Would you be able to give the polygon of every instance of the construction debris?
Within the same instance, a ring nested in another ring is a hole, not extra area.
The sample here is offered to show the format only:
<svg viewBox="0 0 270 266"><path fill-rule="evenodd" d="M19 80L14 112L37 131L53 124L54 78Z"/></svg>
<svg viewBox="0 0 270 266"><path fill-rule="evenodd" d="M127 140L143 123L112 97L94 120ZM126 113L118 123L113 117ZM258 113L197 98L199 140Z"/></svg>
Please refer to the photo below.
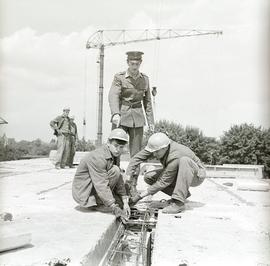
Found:
<svg viewBox="0 0 270 266"><path fill-rule="evenodd" d="M13 219L13 215L11 213L5 212L0 214L0 219L4 221L12 221Z"/></svg>

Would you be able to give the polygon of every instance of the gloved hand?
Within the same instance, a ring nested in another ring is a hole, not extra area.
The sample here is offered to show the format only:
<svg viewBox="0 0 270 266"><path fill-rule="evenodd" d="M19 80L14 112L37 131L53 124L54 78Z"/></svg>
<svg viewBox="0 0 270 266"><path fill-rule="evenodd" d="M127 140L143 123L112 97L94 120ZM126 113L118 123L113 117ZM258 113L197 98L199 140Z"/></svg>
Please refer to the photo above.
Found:
<svg viewBox="0 0 270 266"><path fill-rule="evenodd" d="M140 200L142 199L141 195L140 194L136 194L136 195L130 198L130 205L133 206Z"/></svg>
<svg viewBox="0 0 270 266"><path fill-rule="evenodd" d="M128 216L125 213L118 205L114 205L112 208L112 210L113 214L117 217L115 218L119 218L125 225L128 220Z"/></svg>
<svg viewBox="0 0 270 266"><path fill-rule="evenodd" d="M116 115L113 115L112 119L112 123L116 125L116 127L119 127L121 118L122 117L118 114L114 114Z"/></svg>

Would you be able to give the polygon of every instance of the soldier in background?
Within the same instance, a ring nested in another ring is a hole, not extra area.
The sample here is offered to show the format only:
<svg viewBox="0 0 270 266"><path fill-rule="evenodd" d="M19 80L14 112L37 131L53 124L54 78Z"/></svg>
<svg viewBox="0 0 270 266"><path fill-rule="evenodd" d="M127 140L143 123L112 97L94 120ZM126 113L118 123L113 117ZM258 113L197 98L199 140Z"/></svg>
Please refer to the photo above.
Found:
<svg viewBox="0 0 270 266"><path fill-rule="evenodd" d="M154 131L154 119L152 107L151 94L149 86L149 80L147 76L139 71L142 60L142 56L143 52L132 51L127 53L127 61L128 67L127 71L121 72L115 75L109 94L109 103L111 111L113 128L120 127L124 129L129 135L130 140L129 142L130 156L132 157L142 149L143 133L143 128L145 124L144 110L150 131ZM136 188L138 173L139 175L139 169L134 175L130 189L131 194L136 194L137 192Z"/></svg>
<svg viewBox="0 0 270 266"><path fill-rule="evenodd" d="M70 123L70 119L68 116L70 111L70 107L65 107L63 110L63 114L59 116L58 116L50 122L50 126L54 131L54 135L58 136L57 137L57 150L55 166L56 169L65 168L66 165L70 155L70 136L71 132Z"/></svg>
<svg viewBox="0 0 270 266"><path fill-rule="evenodd" d="M70 132L71 130L70 139L70 153L68 166L71 168L73 168L73 162L76 151L76 144L78 140L78 136L77 127L76 123L74 122L75 118L76 117L72 116L70 118Z"/></svg>

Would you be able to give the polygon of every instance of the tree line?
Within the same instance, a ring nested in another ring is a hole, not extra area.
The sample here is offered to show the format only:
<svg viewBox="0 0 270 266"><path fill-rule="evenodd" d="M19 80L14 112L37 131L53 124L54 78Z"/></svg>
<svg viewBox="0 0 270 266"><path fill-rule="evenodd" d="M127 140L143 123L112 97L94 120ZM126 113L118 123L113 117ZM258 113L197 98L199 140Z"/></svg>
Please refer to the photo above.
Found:
<svg viewBox="0 0 270 266"><path fill-rule="evenodd" d="M229 163L230 164L241 164L264 165L265 177L270 178L270 128L266 129L245 123L231 126L229 130L224 132L220 138L206 137L200 129L190 126L184 127L179 124L165 120L160 120L155 125L155 132L165 132L172 140L185 145L192 149L201 160L206 164L217 165ZM144 146L151 133L149 131L145 133Z"/></svg>
<svg viewBox="0 0 270 266"><path fill-rule="evenodd" d="M39 139L32 141L28 141L24 140L16 142L14 138L7 138L5 135L0 138L0 161L4 161L24 159L37 158L44 157L48 157L51 150L57 149L57 144L55 139L53 139L48 143L45 142ZM83 137L83 139L78 141L76 148L77 151L90 151L96 148L90 140L86 141Z"/></svg>

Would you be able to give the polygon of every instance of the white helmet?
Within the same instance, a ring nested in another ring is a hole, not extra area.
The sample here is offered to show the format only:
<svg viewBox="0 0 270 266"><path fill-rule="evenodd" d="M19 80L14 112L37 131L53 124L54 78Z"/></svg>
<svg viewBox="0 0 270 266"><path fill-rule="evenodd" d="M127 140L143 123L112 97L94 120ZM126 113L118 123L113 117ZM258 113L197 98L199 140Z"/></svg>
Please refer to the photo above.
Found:
<svg viewBox="0 0 270 266"><path fill-rule="evenodd" d="M151 136L150 137L148 141L147 145L144 149L150 152L154 152L166 147L171 143L171 141L167 135L163 133L159 132L160 133L155 133Z"/></svg>
<svg viewBox="0 0 270 266"><path fill-rule="evenodd" d="M120 140L127 142L129 141L129 137L127 133L122 129L121 128L117 128L113 130L112 130L109 136L109 140L115 139Z"/></svg>
<svg viewBox="0 0 270 266"><path fill-rule="evenodd" d="M68 110L70 111L70 107L69 106L65 106L63 109L63 111Z"/></svg>

